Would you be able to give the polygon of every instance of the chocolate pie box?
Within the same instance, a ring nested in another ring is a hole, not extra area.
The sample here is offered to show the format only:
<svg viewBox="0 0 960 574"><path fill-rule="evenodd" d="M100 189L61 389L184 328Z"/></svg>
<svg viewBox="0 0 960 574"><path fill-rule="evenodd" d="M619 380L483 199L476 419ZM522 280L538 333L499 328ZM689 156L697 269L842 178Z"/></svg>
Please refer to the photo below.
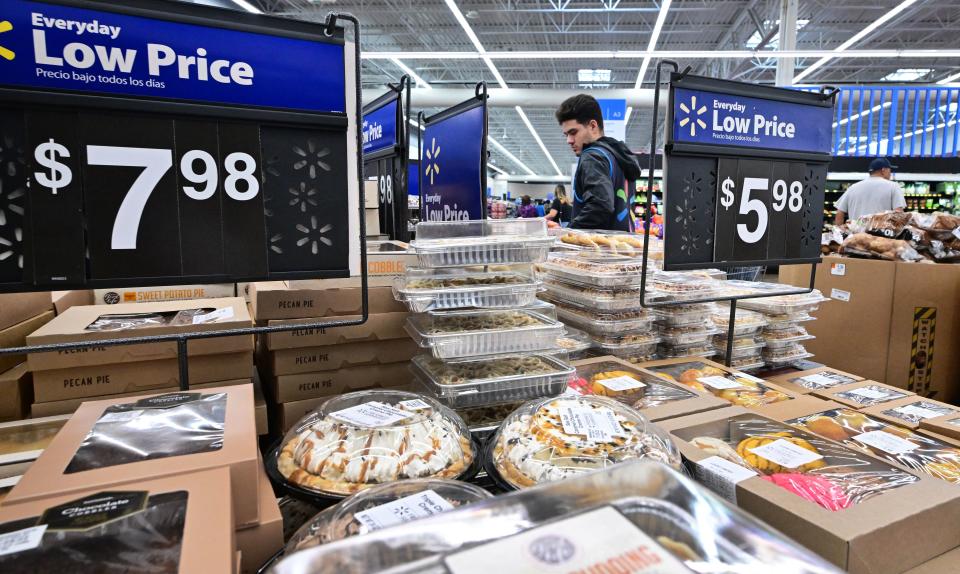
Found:
<svg viewBox="0 0 960 574"><path fill-rule="evenodd" d="M86 398L132 392L150 392L154 389L179 386L179 365L176 358L150 361L115 363L36 371L33 374L34 400L39 403L80 398ZM249 351L236 353L193 356L188 359L188 372L190 384L195 384L249 378L253 362L253 352Z"/></svg>
<svg viewBox="0 0 960 574"><path fill-rule="evenodd" d="M693 396L671 401L651 407L638 409L647 419L653 422L704 411L726 407L730 404L714 396L710 393L693 389L677 383L671 383L638 369L635 365L612 356L602 356L575 361L570 364L578 368L577 377L582 377L589 381L589 376L585 377L583 373L588 370L591 365L597 365L605 363L612 363L617 366L610 370L618 370L633 374L636 380L647 385L662 385L673 389L677 389Z"/></svg>
<svg viewBox="0 0 960 574"><path fill-rule="evenodd" d="M960 419L960 408L941 402L914 395L909 397L862 409L865 414L892 424L916 430L922 428L923 421L938 419L943 417ZM956 428L960 432L960 425Z"/></svg>
<svg viewBox="0 0 960 574"><path fill-rule="evenodd" d="M22 293L0 294L0 329L5 329L51 310L52 306L51 294L47 292L36 292L34 293Z"/></svg>
<svg viewBox="0 0 960 574"><path fill-rule="evenodd" d="M395 312L369 315L367 321L361 325L312 329L295 329L290 331L269 333L265 335L267 349L272 350L312 347L341 344L399 339L410 337L404 329L404 325L409 315L407 312ZM269 327L280 326L293 326L314 321L314 318L282 321L272 320L267 323ZM346 316L341 319L360 319L360 316Z"/></svg>
<svg viewBox="0 0 960 574"><path fill-rule="evenodd" d="M235 530L236 548L242 554L241 567L241 572L245 574L253 574L277 552L284 546L283 529L283 518L272 486L261 463L259 474L260 520L256 525Z"/></svg>
<svg viewBox="0 0 960 574"><path fill-rule="evenodd" d="M25 418L29 413L29 407L33 400L32 378L26 363L22 363L0 374L0 421L7 421Z"/></svg>
<svg viewBox="0 0 960 574"><path fill-rule="evenodd" d="M408 361L419 352L419 348L414 341L408 338L376 342L365 342L296 349L284 349L270 352L268 358L271 374L275 376L335 370L351 367L388 364Z"/></svg>
<svg viewBox="0 0 960 574"><path fill-rule="evenodd" d="M45 311L40 314L8 327L0 331L0 348L24 347L28 343L28 335L41 328L54 319L54 311ZM26 355L16 354L0 355L0 370L6 371L27 360Z"/></svg>
<svg viewBox="0 0 960 574"><path fill-rule="evenodd" d="M331 371L325 371L278 376L273 378L268 386L272 397L276 403L284 403L320 397L327 398L334 395L375 388L392 388L409 385L412 379L407 361L387 364L347 368Z"/></svg>
<svg viewBox="0 0 960 574"><path fill-rule="evenodd" d="M960 490L956 486L926 475L915 475L916 481L889 489L839 510L829 510L756 475L750 471L732 480L714 478L712 483L730 494L738 506L852 574L900 573L960 545L960 529L956 529L956 516L960 509ZM732 421L760 419L775 424L775 420L739 407L729 407L660 422L659 426L671 434L681 452L700 476L701 462L713 456L687 442L696 437L724 434ZM793 436L846 449L839 445L797 428ZM864 453L856 452L858 457L882 468L897 468ZM801 409L795 416L801 416L806 409Z"/></svg>
<svg viewBox="0 0 960 574"><path fill-rule="evenodd" d="M120 483L141 481L150 478L184 474L215 468L229 468L234 521L237 527L255 524L259 518L259 466L252 386L236 385L195 391L84 402L47 447L6 499L6 504L16 504L93 489L108 490ZM222 416L222 431L198 428L197 419L212 425ZM178 409L175 422L165 417L165 411L172 408ZM136 425L123 424L141 417ZM148 426L150 420L157 421L156 426Z"/></svg>
<svg viewBox="0 0 960 574"><path fill-rule="evenodd" d="M76 572L107 561L127 571L137 571L147 564L165 572L198 573L225 573L234 571L236 558L232 510L230 504L230 474L225 468L215 468L188 474L160 477L147 477L132 481L90 486L76 491L52 493L45 497L14 503L8 497L0 509L0 536L19 530L27 541L34 543L33 549L21 548L20 552L0 554L0 571ZM44 525L46 529L38 531L36 527ZM24 484L22 479L14 491Z"/></svg>
<svg viewBox="0 0 960 574"><path fill-rule="evenodd" d="M818 368L790 373L765 379L783 388L799 394L808 394L814 391L857 382L865 380L863 377L828 367L820 367Z"/></svg>
<svg viewBox="0 0 960 574"><path fill-rule="evenodd" d="M360 282L359 278L348 278L287 282L281 281L253 283L250 288L251 298L255 321L286 319L321 318L332 316L343 316L362 315L362 304ZM368 315L408 311L406 307L394 299L392 288L393 277L368 277Z"/></svg>
<svg viewBox="0 0 960 574"><path fill-rule="evenodd" d="M243 298L226 298L154 303L78 306L72 307L52 321L27 336L27 342L31 345L77 342L92 342L117 338L213 331L252 327L252 322ZM31 353L28 359L32 372L38 371L120 363L174 359L177 355L177 341L96 347L66 351ZM208 309L217 315L200 324L164 325L109 331L92 331L87 329L94 321L116 315L169 314L191 309ZM188 356L194 356L254 351L253 335L199 339L188 342Z"/></svg>
<svg viewBox="0 0 960 574"><path fill-rule="evenodd" d="M823 399L837 402L849 408L862 409L914 396L915 394L904 389L868 380L816 391L811 394Z"/></svg>

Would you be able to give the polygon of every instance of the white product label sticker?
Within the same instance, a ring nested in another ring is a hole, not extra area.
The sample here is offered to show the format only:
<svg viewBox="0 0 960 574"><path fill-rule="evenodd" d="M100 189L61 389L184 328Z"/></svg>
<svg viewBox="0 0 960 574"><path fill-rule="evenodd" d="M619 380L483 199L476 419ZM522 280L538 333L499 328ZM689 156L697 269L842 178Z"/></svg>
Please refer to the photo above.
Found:
<svg viewBox="0 0 960 574"><path fill-rule="evenodd" d="M736 504L736 484L751 477L757 476L757 472L717 456L711 456L696 463L694 470L696 480L729 502Z"/></svg>
<svg viewBox="0 0 960 574"><path fill-rule="evenodd" d="M920 406L917 404L912 404L895 408L894 411L907 416L922 420L942 416L953 411L944 409L947 412L943 412Z"/></svg>
<svg viewBox="0 0 960 574"><path fill-rule="evenodd" d="M827 375L819 373L802 377L799 380L807 384L801 386L817 388L827 388L841 384L852 382L844 377L839 378L835 376Z"/></svg>
<svg viewBox="0 0 960 574"><path fill-rule="evenodd" d="M959 226L953 230L952 233L953 235L959 239L960 239L960 226Z"/></svg>
<svg viewBox="0 0 960 574"><path fill-rule="evenodd" d="M0 556L11 554L33 549L38 547L47 528L46 524L5 533L0 536Z"/></svg>
<svg viewBox="0 0 960 574"><path fill-rule="evenodd" d="M610 409L602 408L595 409L578 407L560 407L561 420L565 433L573 435L581 435L592 441L610 442L614 436L623 436L623 432L614 414Z"/></svg>
<svg viewBox="0 0 960 574"><path fill-rule="evenodd" d="M732 381L721 376L710 376L706 377L701 377L696 380L710 387L718 390L722 390L739 388L743 388L743 385L735 381Z"/></svg>
<svg viewBox="0 0 960 574"><path fill-rule="evenodd" d="M849 302L851 293L850 292L834 288L831 291L831 298L841 301L845 302Z"/></svg>
<svg viewBox="0 0 960 574"><path fill-rule="evenodd" d="M390 425L410 417L411 413L401 410L380 402L369 402L331 413L331 416L349 424L365 427L380 427Z"/></svg>
<svg viewBox="0 0 960 574"><path fill-rule="evenodd" d="M844 276L846 268L844 263L833 263L831 266L831 274L837 276Z"/></svg>
<svg viewBox="0 0 960 574"><path fill-rule="evenodd" d="M223 320L228 320L234 318L234 311L232 307L226 307L201 315L197 315L192 318L193 325L215 322Z"/></svg>
<svg viewBox="0 0 960 574"><path fill-rule="evenodd" d="M887 432L881 430L877 430L860 434L853 437L856 441L881 450L891 454L898 455L908 453L920 447L911 442Z"/></svg>
<svg viewBox="0 0 960 574"><path fill-rule="evenodd" d="M454 509L453 505L432 490L426 490L355 514L355 519L366 528L367 533L391 526L433 516Z"/></svg>
<svg viewBox="0 0 960 574"><path fill-rule="evenodd" d="M444 558L445 567L453 574L527 574L533 572L549 574L585 572L628 572L632 574L688 574L692 572L681 561L643 532L614 508L607 506L568 518L530 529L522 533L452 554Z"/></svg>
<svg viewBox="0 0 960 574"><path fill-rule="evenodd" d="M97 422L100 423L105 423L126 422L131 421L139 417L144 411L142 410L130 410L132 411L127 411L108 413L102 415Z"/></svg>
<svg viewBox="0 0 960 574"><path fill-rule="evenodd" d="M791 469L797 468L815 461L823 459L823 456L799 446L785 439L781 439L750 449L751 452L780 466Z"/></svg>
<svg viewBox="0 0 960 574"><path fill-rule="evenodd" d="M646 387L647 385L629 376L620 376L596 381L606 388L615 391L627 391Z"/></svg>
<svg viewBox="0 0 960 574"><path fill-rule="evenodd" d="M568 386L559 396L564 396L577 397L582 396L580 391L572 387Z"/></svg>
<svg viewBox="0 0 960 574"><path fill-rule="evenodd" d="M840 394L849 394L873 400L879 400L894 396L895 394L872 388L865 387L852 389Z"/></svg>
<svg viewBox="0 0 960 574"><path fill-rule="evenodd" d="M412 399L410 400L402 401L401 400L399 404L407 408L415 410L428 410L432 408L430 404L420 399Z"/></svg>

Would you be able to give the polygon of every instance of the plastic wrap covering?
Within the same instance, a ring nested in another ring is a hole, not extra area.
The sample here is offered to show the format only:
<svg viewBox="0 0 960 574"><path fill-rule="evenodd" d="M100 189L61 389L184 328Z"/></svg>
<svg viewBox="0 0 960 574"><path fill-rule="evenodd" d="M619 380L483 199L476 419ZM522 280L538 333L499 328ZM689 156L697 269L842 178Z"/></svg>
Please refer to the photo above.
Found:
<svg viewBox="0 0 960 574"><path fill-rule="evenodd" d="M147 398L133 403L110 406L106 409L84 439L65 471L67 474L143 461L215 451L222 448L227 400L227 394L175 393Z"/></svg>
<svg viewBox="0 0 960 574"><path fill-rule="evenodd" d="M789 400L790 396L765 384L761 379L735 371L730 371L710 365L701 361L691 361L657 366L647 366L643 368L669 381L676 382L701 391L708 392L735 405L753 407Z"/></svg>
<svg viewBox="0 0 960 574"><path fill-rule="evenodd" d="M586 254L592 254L596 256L611 256L642 257L644 249L644 238L633 233L613 231L586 231L567 229L559 238L561 245L566 248ZM649 245L649 259L663 260L663 241L651 238Z"/></svg>
<svg viewBox="0 0 960 574"><path fill-rule="evenodd" d="M808 293L788 295L777 295L769 297L742 300L737 302L739 307L771 315L795 315L812 312L818 309L821 303L828 300L815 288L812 292ZM782 290L784 286L773 284L764 284L757 285L773 285L767 290L756 288L757 293L769 292L774 293L778 290Z"/></svg>
<svg viewBox="0 0 960 574"><path fill-rule="evenodd" d="M564 334L564 328L562 324L539 312L526 309L510 310L490 310L460 311L415 315L409 318L406 327L409 334L421 347L429 348L437 359L461 358L485 355L548 350L556 348L556 339Z"/></svg>
<svg viewBox="0 0 960 574"><path fill-rule="evenodd" d="M689 442L703 451L756 471L765 479L830 511L840 511L888 490L916 482L917 477L852 449L818 437L815 433L805 432L778 422L749 415L740 415L729 420L724 435L714 434L689 437Z"/></svg>
<svg viewBox="0 0 960 574"><path fill-rule="evenodd" d="M734 336L746 336L756 334L767 325L767 319L763 314L753 311L737 308L734 323ZM709 317L712 321L724 334L728 333L729 325L729 318L730 310L729 305L722 305Z"/></svg>
<svg viewBox="0 0 960 574"><path fill-rule="evenodd" d="M649 422L635 410L607 397L569 395L528 402L511 414L503 423L488 447L487 472L508 488L521 488L544 482L551 482L613 465L626 460L641 458L650 458L679 468L681 462L679 452L667 434Z"/></svg>
<svg viewBox="0 0 960 574"><path fill-rule="evenodd" d="M879 420L850 409L833 409L787 421L787 422L829 439L840 442L847 446L867 452L883 460L901 465L953 483L960 483L960 450L943 442Z"/></svg>
<svg viewBox="0 0 960 574"><path fill-rule="evenodd" d="M943 404L939 404L924 400L918 397L918 400L909 404L893 407L882 411L882 414L913 424L918 424L923 420L957 413L958 409L953 408Z"/></svg>
<svg viewBox="0 0 960 574"><path fill-rule="evenodd" d="M786 347L793 343L814 339L815 337L809 334L805 328L799 325L795 325L791 327L777 330L765 331L762 336L763 340L768 348L772 349Z"/></svg>
<svg viewBox="0 0 960 574"><path fill-rule="evenodd" d="M463 478L476 470L473 464L478 455L465 424L455 413L431 398L407 392L382 390L355 392L331 398L298 422L271 453L266 462L268 474L292 495L307 496L311 493L332 498L343 497L374 485L409 478Z"/></svg>
<svg viewBox="0 0 960 574"><path fill-rule="evenodd" d="M549 299L601 312L631 311L641 309L639 286L618 288L604 288L582 282L576 282L566 278L561 279L548 274L544 278L544 283Z"/></svg>
<svg viewBox="0 0 960 574"><path fill-rule="evenodd" d="M412 312L424 312L432 310L475 307L480 308L499 308L527 306L535 302L542 283L532 276L527 265L526 271L508 268L504 270L488 271L456 268L450 269L408 269L406 275L395 279L393 289L395 298L406 304Z"/></svg>
<svg viewBox="0 0 960 574"><path fill-rule="evenodd" d="M0 571L6 574L61 573L95 572L105 574L125 574L131 572L148 572L152 574L178 574L188 500L188 493L180 491L149 496L145 491L102 492L52 509L42 516L0 524L0 540L10 541L0 546ZM19 541L22 548L25 541L36 542L34 546L18 551L9 551ZM132 510L133 502L141 507Z"/></svg>
<svg viewBox="0 0 960 574"><path fill-rule="evenodd" d="M878 385L865 385L850 389L836 392L833 396L867 407L911 396L905 391L899 391L891 388Z"/></svg>
<svg viewBox="0 0 960 574"><path fill-rule="evenodd" d="M707 274L700 272L659 272L653 275L650 286L655 292L650 295L650 300L661 302L692 301L699 299L706 299L718 296L721 289L721 283L711 278Z"/></svg>
<svg viewBox="0 0 960 574"><path fill-rule="evenodd" d="M642 260L631 257L614 257L596 258L581 256L575 253L551 253L545 262L541 263L539 267L549 275L560 278L569 282L579 282L602 288L630 288L639 284L642 273ZM652 270L654 261L649 261L648 266L648 272Z"/></svg>
<svg viewBox="0 0 960 574"><path fill-rule="evenodd" d="M690 573L776 572L780 574L837 574L841 572L808 551L781 537L760 522L713 497L689 480L663 465L635 460L606 470L478 502L432 518L294 553L274 568L273 574L369 574L388 571L395 574L474 574L478 572L516 573L546 571L549 564L566 572L621 571L609 566L642 557L638 563L628 562L631 572Z"/></svg>
<svg viewBox="0 0 960 574"><path fill-rule="evenodd" d="M841 249L841 253L852 256L897 261L917 261L924 258L908 242L904 240L879 237L865 233L856 233L845 239Z"/></svg>
<svg viewBox="0 0 960 574"><path fill-rule="evenodd" d="M665 382L651 375L615 362L608 361L581 365L577 367L577 379L569 386L582 395L596 395L609 397L638 409L650 408L676 401L694 398L698 395L680 386Z"/></svg>
<svg viewBox="0 0 960 574"><path fill-rule="evenodd" d="M566 325L565 334L557 339L556 346L561 352L566 353L569 360L576 360L584 357L592 345L592 339L586 332L577 329Z"/></svg>
<svg viewBox="0 0 960 574"><path fill-rule="evenodd" d="M433 268L472 265L508 264L525 264L542 262L546 257L555 239L547 234L545 219L518 219L496 220L481 220L440 222L419 222L416 227L416 239L409 244L415 252L421 266Z"/></svg>
<svg viewBox="0 0 960 574"><path fill-rule="evenodd" d="M710 320L719 308L716 304L708 303L701 304L690 304L674 305L654 308L653 312L656 318L658 324L669 327L675 327L691 325L698 325Z"/></svg>
<svg viewBox="0 0 960 574"><path fill-rule="evenodd" d="M100 316L85 328L86 331L97 332L114 332L164 326L185 326L212 323L233 318L233 311L231 306L219 309L211 308L202 308L156 313L105 314Z"/></svg>
<svg viewBox="0 0 960 574"><path fill-rule="evenodd" d="M554 299L550 294L543 299L552 302L556 305L558 319L564 323L569 324L590 334L598 336L638 332L653 332L653 315L645 309L629 310L614 312L600 312L584 307L569 305L560 300Z"/></svg>

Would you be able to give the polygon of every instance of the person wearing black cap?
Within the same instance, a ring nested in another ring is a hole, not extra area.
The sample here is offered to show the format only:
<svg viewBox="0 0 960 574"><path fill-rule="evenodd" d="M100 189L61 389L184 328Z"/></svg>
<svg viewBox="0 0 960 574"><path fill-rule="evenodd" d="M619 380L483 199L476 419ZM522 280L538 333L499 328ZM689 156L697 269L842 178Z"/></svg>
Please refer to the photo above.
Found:
<svg viewBox="0 0 960 574"><path fill-rule="evenodd" d="M835 221L836 225L842 225L846 220L887 211L902 211L906 205L903 193L899 186L891 180L892 172L898 166L894 166L885 158L875 158L869 165L869 178L851 185L841 197L836 204L837 211Z"/></svg>

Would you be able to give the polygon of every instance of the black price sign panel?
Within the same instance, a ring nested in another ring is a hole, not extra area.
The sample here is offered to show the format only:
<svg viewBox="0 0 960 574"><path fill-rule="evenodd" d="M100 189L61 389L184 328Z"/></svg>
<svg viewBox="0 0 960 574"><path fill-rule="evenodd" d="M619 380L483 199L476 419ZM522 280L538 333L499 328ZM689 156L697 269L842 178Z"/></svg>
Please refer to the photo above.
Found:
<svg viewBox="0 0 960 574"><path fill-rule="evenodd" d="M2 16L13 28L0 39L14 57L0 59L0 290L13 291L89 287L349 276L360 235L355 144L348 132L348 107L355 93L355 75L342 33L318 25L244 15L197 6L138 0L123 8L108 2L36 2L9 0Z"/></svg>
<svg viewBox="0 0 960 574"><path fill-rule="evenodd" d="M692 269L717 266L782 264L818 261L823 218L824 184L831 146L832 96L691 76L673 75L668 122L670 127L665 154L665 269Z"/></svg>
<svg viewBox="0 0 960 574"><path fill-rule="evenodd" d="M380 232L395 240L408 241L410 236L408 228L409 212L407 186L407 176L409 156L409 144L407 122L407 111L409 107L409 78L403 75L398 86L391 86L389 91L364 107L362 130L364 161L364 174L367 179L375 179L378 199Z"/></svg>

